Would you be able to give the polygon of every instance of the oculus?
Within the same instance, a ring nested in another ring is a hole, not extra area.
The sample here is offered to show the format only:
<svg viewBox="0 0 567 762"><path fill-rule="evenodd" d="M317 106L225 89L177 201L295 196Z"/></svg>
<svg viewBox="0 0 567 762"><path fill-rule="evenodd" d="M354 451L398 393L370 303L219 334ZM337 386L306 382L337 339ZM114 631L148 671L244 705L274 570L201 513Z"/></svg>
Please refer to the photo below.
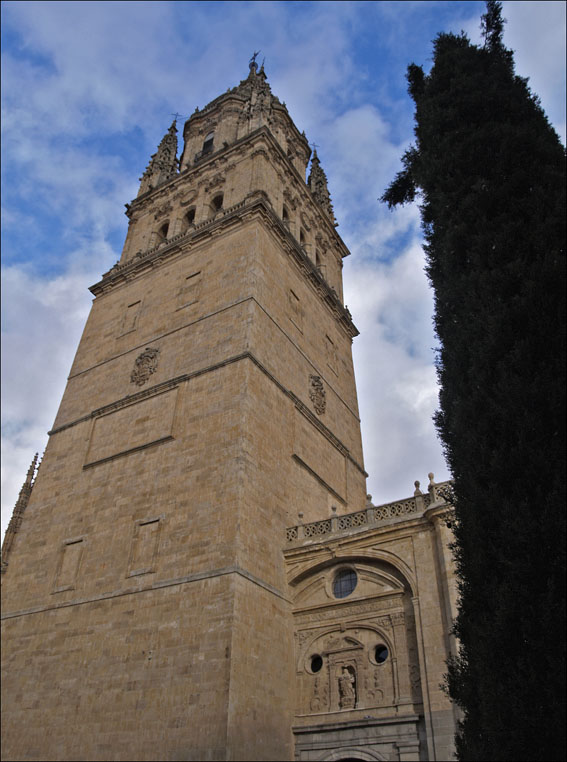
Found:
<svg viewBox="0 0 567 762"><path fill-rule="evenodd" d="M353 592L357 584L357 575L355 571L351 569L346 569L338 572L336 575L333 582L333 593L336 598L345 598Z"/></svg>

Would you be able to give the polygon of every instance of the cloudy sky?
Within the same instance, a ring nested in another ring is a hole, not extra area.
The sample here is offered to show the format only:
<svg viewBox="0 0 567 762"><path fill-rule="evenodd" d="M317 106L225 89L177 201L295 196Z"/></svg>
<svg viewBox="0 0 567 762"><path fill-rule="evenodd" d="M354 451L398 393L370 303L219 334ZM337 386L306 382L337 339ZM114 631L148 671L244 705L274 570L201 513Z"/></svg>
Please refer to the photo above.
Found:
<svg viewBox="0 0 567 762"><path fill-rule="evenodd" d="M138 179L176 112L187 116L246 77L251 51L260 49L273 92L285 101L296 124L315 144L328 177L340 233L353 255L344 262L345 299L362 334L353 342L368 485L376 504L412 494L415 478L426 484L429 470L439 481L449 477L431 419L437 403L431 294L425 275L417 207L390 212L377 200L400 167L400 156L412 141L413 107L406 90L405 71L411 61L430 68L433 38L441 31L465 32L477 42L483 2L2 2L2 450L2 526L4 530L33 454L44 449L92 299L87 288L118 260L127 229L123 205L137 195ZM517 73L526 76L565 143L565 4L561 2L504 2L505 43L516 52Z"/></svg>

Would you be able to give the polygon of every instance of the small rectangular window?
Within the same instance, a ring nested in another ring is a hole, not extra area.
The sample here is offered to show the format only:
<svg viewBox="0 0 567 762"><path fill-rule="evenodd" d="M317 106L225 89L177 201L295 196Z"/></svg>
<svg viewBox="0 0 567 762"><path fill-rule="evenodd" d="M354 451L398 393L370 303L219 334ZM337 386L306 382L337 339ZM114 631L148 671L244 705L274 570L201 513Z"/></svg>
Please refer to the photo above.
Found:
<svg viewBox="0 0 567 762"><path fill-rule="evenodd" d="M120 336L133 331L136 330L141 307L141 300L140 300L128 305L122 321L121 327L119 335Z"/></svg>
<svg viewBox="0 0 567 762"><path fill-rule="evenodd" d="M199 300L201 291L201 272L199 271L186 277L180 288L178 296L178 309L189 306Z"/></svg>
<svg viewBox="0 0 567 762"><path fill-rule="evenodd" d="M138 521L135 525L130 554L127 577L155 572L159 542L160 522L160 518Z"/></svg>
<svg viewBox="0 0 567 762"><path fill-rule="evenodd" d="M335 345L331 338L326 334L326 358L327 364L332 371L338 376L337 354L337 350Z"/></svg>
<svg viewBox="0 0 567 762"><path fill-rule="evenodd" d="M299 299L295 293L290 289L288 294L288 298L290 311L290 320L298 329L303 334L303 309Z"/></svg>
<svg viewBox="0 0 567 762"><path fill-rule="evenodd" d="M75 589L76 582L79 572L84 546L83 537L78 539L65 541L60 551L57 565L53 592L56 593Z"/></svg>

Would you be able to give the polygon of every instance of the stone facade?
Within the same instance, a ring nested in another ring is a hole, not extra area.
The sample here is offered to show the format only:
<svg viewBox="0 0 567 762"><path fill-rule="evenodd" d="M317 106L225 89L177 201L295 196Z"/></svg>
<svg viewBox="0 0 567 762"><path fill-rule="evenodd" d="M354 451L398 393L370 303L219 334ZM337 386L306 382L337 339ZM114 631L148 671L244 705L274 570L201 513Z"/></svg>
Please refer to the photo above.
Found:
<svg viewBox="0 0 567 762"><path fill-rule="evenodd" d="M342 300L342 259L349 253L337 232L325 175L316 157L306 182L310 147L268 85L265 74L253 61L247 78L186 121L182 156L178 163L176 127L173 123L141 179L140 193L127 209L130 224L121 260L90 289L95 297L41 465L30 469L3 551L3 754L5 759L77 760L131 760L449 759L454 722L452 708L440 690L445 660L454 647L448 635L455 601L454 577L448 547L447 496L431 491L391 506L374 507L367 502L351 344L358 333ZM337 575L346 582L337 596Z"/></svg>

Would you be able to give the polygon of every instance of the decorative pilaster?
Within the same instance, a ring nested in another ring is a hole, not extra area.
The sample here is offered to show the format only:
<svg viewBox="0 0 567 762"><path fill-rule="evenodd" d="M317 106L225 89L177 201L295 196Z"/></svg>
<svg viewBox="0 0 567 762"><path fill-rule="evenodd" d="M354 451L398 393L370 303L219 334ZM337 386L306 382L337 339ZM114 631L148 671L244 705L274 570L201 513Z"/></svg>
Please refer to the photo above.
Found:
<svg viewBox="0 0 567 762"><path fill-rule="evenodd" d="M412 700L411 697L411 687L410 666L408 660L408 649L405 616L404 612L396 612L391 615L392 623L396 648L398 676L398 690L397 700L399 704L410 704Z"/></svg>
<svg viewBox="0 0 567 762"><path fill-rule="evenodd" d="M307 183L312 195L314 199L330 218L333 224L336 225L336 220L334 214L327 182L327 178L325 173L321 166L316 150L314 150L311 163L311 168Z"/></svg>
<svg viewBox="0 0 567 762"><path fill-rule="evenodd" d="M142 195L174 177L178 172L177 146L178 148L177 137L176 119L171 125L167 133L159 144L157 152L153 154L147 167L142 177L138 196Z"/></svg>
<svg viewBox="0 0 567 762"><path fill-rule="evenodd" d="M11 518L6 532L2 547L1 573L5 573L8 563L8 556L13 543L14 538L20 527L23 519L23 515L29 501L33 486L38 457L38 453L36 453L28 470L26 478L20 492Z"/></svg>

